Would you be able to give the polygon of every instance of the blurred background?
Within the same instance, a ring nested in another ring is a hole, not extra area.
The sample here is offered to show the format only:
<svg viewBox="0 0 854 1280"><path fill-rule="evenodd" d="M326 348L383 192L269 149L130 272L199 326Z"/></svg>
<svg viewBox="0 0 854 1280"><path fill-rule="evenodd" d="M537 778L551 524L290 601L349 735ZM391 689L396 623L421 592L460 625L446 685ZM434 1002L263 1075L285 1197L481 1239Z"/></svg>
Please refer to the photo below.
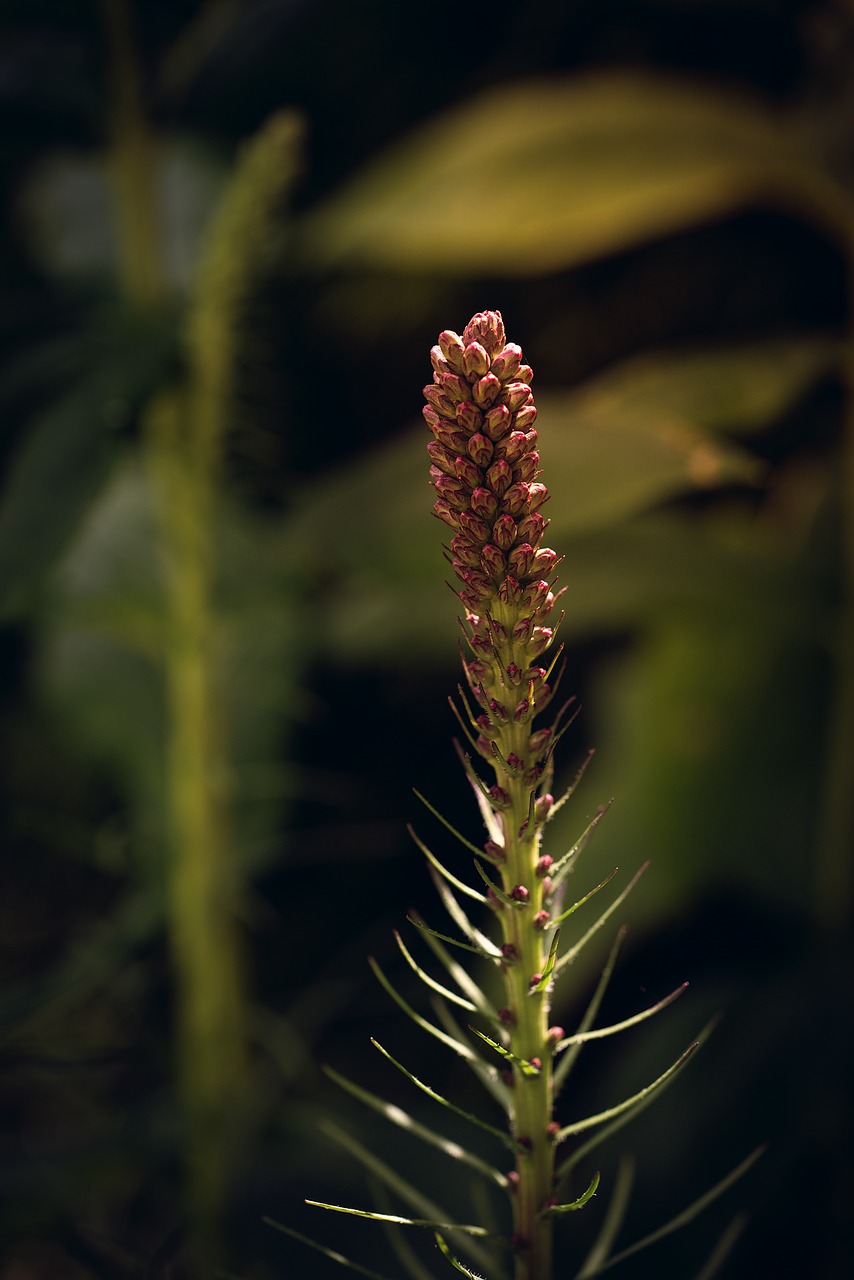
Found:
<svg viewBox="0 0 854 1280"><path fill-rule="evenodd" d="M602 1018L621 1020L688 979L690 991L655 1022L584 1051L561 1120L613 1105L654 1078L718 1011L721 1025L670 1092L596 1156L608 1186L625 1152L637 1169L623 1244L663 1223L765 1140L769 1153L704 1219L614 1274L694 1277L734 1219L744 1229L722 1275L849 1276L852 1263L852 844L854 840L854 425L851 404L851 270L854 259L854 10L848 0L499 0L476 10L394 0L5 0L0 17L0 160L3 176L0 389L0 829L0 1280L335 1276L343 1270L262 1222L267 1214L395 1277L405 1264L377 1227L303 1208L302 1198L375 1204L357 1161L318 1127L325 1116L469 1217L471 1181L329 1084L323 1062L433 1121L429 1106L371 1050L372 1033L436 1088L480 1106L469 1080L389 1002L366 966L371 953L410 991L390 933L413 906L447 930L407 821L463 875L468 861L411 795L415 785L475 842L483 838L451 745L458 633L427 482L420 394L437 332L497 307L534 368L552 545L564 556L566 689L584 706L562 749L564 782L596 747L585 781L549 832L557 856L611 796L617 800L577 871L585 890L619 863L622 884L647 857L653 863L619 916L632 927ZM577 1023L609 947L601 934L558 990L559 1021ZM561 1275L573 1275L608 1201L604 1193L561 1229ZM428 1236L410 1241L415 1276L451 1274Z"/></svg>

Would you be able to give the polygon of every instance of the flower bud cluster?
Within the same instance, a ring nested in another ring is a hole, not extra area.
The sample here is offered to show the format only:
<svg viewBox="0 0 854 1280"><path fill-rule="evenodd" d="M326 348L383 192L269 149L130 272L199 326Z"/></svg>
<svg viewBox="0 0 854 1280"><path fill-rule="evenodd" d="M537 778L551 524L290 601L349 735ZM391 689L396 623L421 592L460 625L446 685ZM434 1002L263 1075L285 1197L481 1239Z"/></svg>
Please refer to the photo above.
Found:
<svg viewBox="0 0 854 1280"><path fill-rule="evenodd" d="M425 388L424 416L434 438L428 446L431 480L437 495L433 510L454 534L446 551L461 586L458 595L465 608L469 641L475 656L465 664L468 680L482 713L477 718L478 748L487 759L494 759L493 745L509 722L525 726L549 699L546 673L537 660L550 643L554 632L546 623L555 603L553 575L559 558L540 543L549 522L540 511L550 494L540 481L531 368L523 362L521 347L507 342L500 312L476 313L461 335L446 329L431 352L433 383ZM538 758L543 754L542 731L532 736L524 758L518 754L508 759L508 771L534 785Z"/></svg>

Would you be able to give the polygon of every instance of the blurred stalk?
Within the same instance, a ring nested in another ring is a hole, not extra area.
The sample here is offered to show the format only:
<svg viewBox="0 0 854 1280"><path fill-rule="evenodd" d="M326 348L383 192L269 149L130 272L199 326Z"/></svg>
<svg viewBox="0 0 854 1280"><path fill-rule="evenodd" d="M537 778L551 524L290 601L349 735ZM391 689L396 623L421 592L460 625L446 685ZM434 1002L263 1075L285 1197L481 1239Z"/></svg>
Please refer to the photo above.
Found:
<svg viewBox="0 0 854 1280"><path fill-rule="evenodd" d="M106 42L109 155L117 217L119 244L119 274L124 295L137 309L151 309L163 299L166 285L157 203L157 170L155 140L144 110L140 68L135 46L131 10L127 0L99 0Z"/></svg>
<svg viewBox="0 0 854 1280"><path fill-rule="evenodd" d="M237 1143L246 1064L247 1014L242 948L237 920L243 888L240 861L233 838L233 784L228 727L219 711L229 702L221 683L225 640L216 602L216 530L227 436L233 410L239 344L246 305L277 244L276 227L285 193L295 172L297 130L293 116L277 116L246 149L208 233L186 319L187 384L182 391L164 395L150 411L147 434L160 511L163 550L168 574L170 637L166 658L171 713L168 758L172 836L170 888L171 933L177 985L180 1074L186 1115L191 1204L198 1260L203 1270L219 1257L217 1231Z"/></svg>
<svg viewBox="0 0 854 1280"><path fill-rule="evenodd" d="M228 702L221 680L224 637L216 597L217 562L215 534L227 434L233 410L239 340L247 300L279 247L275 228L296 169L297 125L293 115L275 116L245 152L208 233L186 319L187 380L183 389L161 393L145 415L145 435L159 516L160 550L166 571L167 617L165 662L169 713L165 753L168 823L168 924L175 974L178 1071L185 1122L184 1136L194 1263L203 1276L222 1258L221 1224L229 1174L236 1151L247 1057L247 1004L243 949L237 920L243 884L233 833L233 783L228 726L220 710ZM100 0L107 43L111 159L119 236L121 282L126 299L138 310L153 309L164 297L166 285L156 200L155 144L145 115L129 5L123 0Z"/></svg>

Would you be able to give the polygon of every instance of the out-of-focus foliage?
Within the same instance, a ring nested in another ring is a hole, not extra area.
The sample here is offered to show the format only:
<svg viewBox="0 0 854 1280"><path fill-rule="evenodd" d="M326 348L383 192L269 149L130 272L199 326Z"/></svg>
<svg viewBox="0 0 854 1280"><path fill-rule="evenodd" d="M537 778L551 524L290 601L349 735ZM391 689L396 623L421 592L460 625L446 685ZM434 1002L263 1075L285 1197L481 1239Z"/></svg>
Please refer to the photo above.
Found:
<svg viewBox="0 0 854 1280"><path fill-rule="evenodd" d="M432 5L259 2L71 6L30 0L5 6L0 71L3 176L0 557L4 892L0 897L0 1280L193 1274L187 1242L188 1117L195 1088L227 1090L207 1156L214 1197L230 1270L244 1276L340 1273L259 1225L262 1213L296 1223L308 1188L352 1202L354 1171L315 1136L318 1087L310 1045L358 1079L379 1005L362 959L428 891L402 834L416 783L478 839L454 771L444 699L456 679L454 600L442 585L441 527L431 519L418 408L430 342L480 307L502 307L536 366L551 545L564 555L566 691L580 693L585 712L565 743L566 774L591 743L598 754L557 835L570 843L602 800L618 799L587 855L600 869L654 862L631 902L636 941L613 999L616 1018L646 1003L637 990L691 978L695 989L674 1014L674 1045L721 1005L730 1016L668 1099L624 1135L638 1162L639 1236L680 1188L699 1194L742 1146L772 1139L764 1171L740 1194L755 1214L727 1275L848 1272L851 867L854 728L850 275L854 252L852 24L844 6L539 0L494 5L489 22L465 34ZM192 1071L182 1012L191 969L205 1010L228 1007L240 1046L228 1085ZM578 1108L632 1092L660 1046L654 1034L613 1066L591 1048ZM175 889L189 846L176 837L181 796L219 815L209 858L201 841L184 918ZM189 919L235 987L181 961L180 935ZM398 1139L355 1110L346 1117L365 1145L396 1154ZM694 1275L701 1252L675 1242L660 1271ZM429 1078L445 1092L463 1087L443 1059L428 1059ZM157 271L139 273L137 214ZM189 746L209 763L186 790ZM438 1275L447 1264L428 1250L415 1266ZM425 1157L425 1179L454 1176Z"/></svg>

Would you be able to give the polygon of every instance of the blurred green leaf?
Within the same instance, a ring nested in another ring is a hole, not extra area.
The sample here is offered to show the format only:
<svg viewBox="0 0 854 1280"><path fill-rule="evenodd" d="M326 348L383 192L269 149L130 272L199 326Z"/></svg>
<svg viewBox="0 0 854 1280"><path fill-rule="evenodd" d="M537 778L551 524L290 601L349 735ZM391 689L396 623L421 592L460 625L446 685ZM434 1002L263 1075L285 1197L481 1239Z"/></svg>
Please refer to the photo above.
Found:
<svg viewBox="0 0 854 1280"><path fill-rule="evenodd" d="M304 229L306 254L323 265L379 264L389 267L517 276L551 272L717 216L758 199L785 194L790 202L825 198L818 178L793 154L791 136L756 99L676 81L633 74L601 72L571 81L539 80L492 89L454 109L401 142L309 219Z"/></svg>

